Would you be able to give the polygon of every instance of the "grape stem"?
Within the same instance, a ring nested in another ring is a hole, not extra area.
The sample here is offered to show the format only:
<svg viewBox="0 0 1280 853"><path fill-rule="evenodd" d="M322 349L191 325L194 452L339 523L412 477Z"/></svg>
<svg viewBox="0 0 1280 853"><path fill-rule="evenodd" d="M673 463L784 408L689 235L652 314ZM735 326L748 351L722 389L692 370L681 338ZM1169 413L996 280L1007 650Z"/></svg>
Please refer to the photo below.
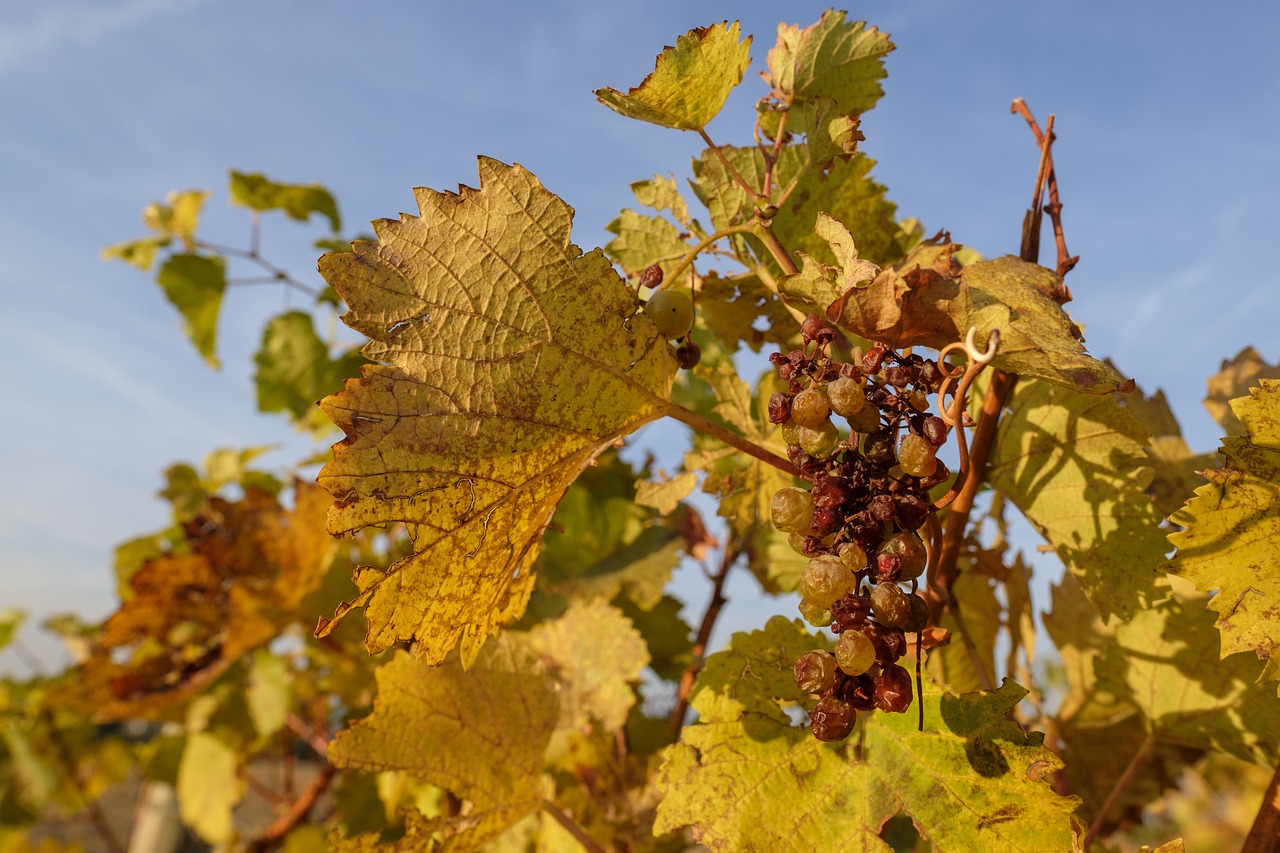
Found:
<svg viewBox="0 0 1280 853"><path fill-rule="evenodd" d="M1280 766L1278 766L1269 785L1249 833L1241 849L1241 853L1277 853L1280 849Z"/></svg>
<svg viewBox="0 0 1280 853"><path fill-rule="evenodd" d="M583 848L591 853L606 853L606 849L587 833L579 823L570 815L553 802L544 799L540 807L572 836Z"/></svg>
<svg viewBox="0 0 1280 853"><path fill-rule="evenodd" d="M698 413L673 402L668 404L667 415L703 433L719 440L751 456L799 479L805 479L803 472L790 461L779 456Z"/></svg>
<svg viewBox="0 0 1280 853"><path fill-rule="evenodd" d="M1155 746L1155 738L1154 734L1148 734L1113 787L1090 827L1082 843L1084 850L1088 849L1097 837L1107 817L1126 787L1132 780L1141 764Z"/></svg>
<svg viewBox="0 0 1280 853"><path fill-rule="evenodd" d="M337 768L330 764L325 764L313 781L290 805L287 811L270 824L263 833L248 846L247 850L251 853L258 853L274 848L294 829L306 819L320 797L329 786L336 774Z"/></svg>
<svg viewBox="0 0 1280 853"><path fill-rule="evenodd" d="M674 286L685 270L689 268L699 255L716 242L731 235L741 233L754 233L756 229L755 223L727 227L706 237L682 256L680 260L670 274L659 287Z"/></svg>

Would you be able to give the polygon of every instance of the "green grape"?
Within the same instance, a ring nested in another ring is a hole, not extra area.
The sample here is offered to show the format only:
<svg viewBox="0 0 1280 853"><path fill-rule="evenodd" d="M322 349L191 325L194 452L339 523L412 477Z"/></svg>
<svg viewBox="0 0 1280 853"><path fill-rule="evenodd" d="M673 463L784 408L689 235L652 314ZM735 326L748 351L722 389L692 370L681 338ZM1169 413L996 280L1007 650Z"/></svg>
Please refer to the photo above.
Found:
<svg viewBox="0 0 1280 853"><path fill-rule="evenodd" d="M692 299L688 291L683 289L662 289L653 294L644 305L644 310L666 339L671 340L685 336L691 329L694 315Z"/></svg>
<svg viewBox="0 0 1280 853"><path fill-rule="evenodd" d="M836 451L840 442L839 430L827 419L818 430L804 427L797 427L799 445L804 452L816 458L826 458Z"/></svg>
<svg viewBox="0 0 1280 853"><path fill-rule="evenodd" d="M856 630L849 630L842 632L835 645L835 659L840 668L846 675L855 676L865 674L875 662L876 656L874 645L866 635Z"/></svg>
<svg viewBox="0 0 1280 853"><path fill-rule="evenodd" d="M834 618L830 607L817 605L805 599L801 599L798 610L803 619L809 624L816 627L825 627L830 625Z"/></svg>
<svg viewBox="0 0 1280 853"><path fill-rule="evenodd" d="M781 426L780 431L781 437L784 443L790 446L799 446L799 427L793 423L786 423Z"/></svg>
<svg viewBox="0 0 1280 853"><path fill-rule="evenodd" d="M917 578L926 570L927 552L922 541L914 532L900 532L885 539L877 550L877 555L896 554L902 562L899 577L902 581Z"/></svg>
<svg viewBox="0 0 1280 853"><path fill-rule="evenodd" d="M822 693L833 687L835 680L835 657L825 650L811 650L801 655L794 665L793 671L797 687L804 692L814 694Z"/></svg>
<svg viewBox="0 0 1280 853"><path fill-rule="evenodd" d="M907 596L896 583L888 582L882 582L871 589L870 596L875 620L883 626L894 628L901 628L909 619L911 615L911 606Z"/></svg>
<svg viewBox="0 0 1280 853"><path fill-rule="evenodd" d="M788 535L787 543L797 554L805 555L804 544L806 537L802 532L793 532Z"/></svg>
<svg viewBox="0 0 1280 853"><path fill-rule="evenodd" d="M837 414L846 418L850 418L865 408L866 400L865 393L861 384L858 380L848 377L840 377L828 385L826 390L831 409Z"/></svg>
<svg viewBox="0 0 1280 853"><path fill-rule="evenodd" d="M852 431L865 435L880 430L881 422L878 410L873 406L866 406L847 418Z"/></svg>
<svg viewBox="0 0 1280 853"><path fill-rule="evenodd" d="M813 517L814 505L812 497L808 491L797 488L783 488L774 494L771 504L771 515L774 526L781 531L791 533L808 529Z"/></svg>
<svg viewBox="0 0 1280 853"><path fill-rule="evenodd" d="M922 436L912 433L908 433L903 438L900 444L898 454L898 462L904 473L917 477L927 477L933 474L937 466L936 452L937 448L930 442Z"/></svg>
<svg viewBox="0 0 1280 853"><path fill-rule="evenodd" d="M817 388L810 388L801 391L793 398L791 406L791 421L799 426L815 430L821 429L828 419L830 412L830 407L827 395Z"/></svg>
<svg viewBox="0 0 1280 853"><path fill-rule="evenodd" d="M868 563L868 558L866 552L862 547L855 543L843 543L838 550L838 556L852 571L856 572L866 568Z"/></svg>
<svg viewBox="0 0 1280 853"><path fill-rule="evenodd" d="M828 607L854 588L855 580L852 572L839 558L828 555L822 555L810 560L801 573L800 584L800 594L814 606Z"/></svg>

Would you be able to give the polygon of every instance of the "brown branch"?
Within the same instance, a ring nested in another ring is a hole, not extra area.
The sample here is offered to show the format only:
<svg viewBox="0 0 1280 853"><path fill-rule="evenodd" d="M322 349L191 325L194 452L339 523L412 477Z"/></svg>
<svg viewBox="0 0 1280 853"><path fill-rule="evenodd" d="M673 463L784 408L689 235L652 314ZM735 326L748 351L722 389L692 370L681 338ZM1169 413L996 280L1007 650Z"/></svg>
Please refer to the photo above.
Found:
<svg viewBox="0 0 1280 853"><path fill-rule="evenodd" d="M670 403L666 414L671 417L703 433L719 440L757 459L803 480L804 475L793 463L781 457L701 415L675 403Z"/></svg>
<svg viewBox="0 0 1280 853"><path fill-rule="evenodd" d="M1273 776L1248 835L1240 853L1280 853L1280 765Z"/></svg>
<svg viewBox="0 0 1280 853"><path fill-rule="evenodd" d="M337 768L330 764L325 764L310 785L293 801L288 810L271 823L262 834L246 848L251 853L261 853L276 846L295 828L303 822L320 797L329 786L336 774Z"/></svg>
<svg viewBox="0 0 1280 853"><path fill-rule="evenodd" d="M323 734L318 732L294 713L290 712L286 717L285 723L288 728L302 740L308 744L321 758L327 760L327 754L328 738Z"/></svg>
<svg viewBox="0 0 1280 853"><path fill-rule="evenodd" d="M1046 157L1046 179L1049 191L1049 203L1043 208L1050 216L1054 232L1057 249L1057 274L1064 277L1079 261L1079 256L1070 256L1066 246L1061 220L1062 205L1059 198L1058 187L1051 152ZM1048 136L1049 146L1044 143L1046 137L1023 99L1017 98L1012 102L1011 112L1022 116L1028 124L1034 135L1037 145L1047 150L1054 138L1051 131ZM1061 302L1070 301L1070 291L1063 285Z"/></svg>
<svg viewBox="0 0 1280 853"><path fill-rule="evenodd" d="M567 813L554 803L545 799L542 803L542 809L566 830L583 848L591 853L606 853L606 849L594 839Z"/></svg>
<svg viewBox="0 0 1280 853"><path fill-rule="evenodd" d="M191 242L193 247L216 253L247 260L257 265L268 273L270 281L277 281L313 297L319 297L320 291L300 281L283 269L274 265L261 256L255 248L247 250L216 244L201 240L195 240ZM244 280L239 283L245 283L250 280Z"/></svg>
<svg viewBox="0 0 1280 853"><path fill-rule="evenodd" d="M677 700L670 717L670 726L673 739L678 739L687 713L691 691L703 661L716 620L727 600L723 594L724 585L731 568L742 552L742 547L731 529L718 571L712 579L713 585L711 597L705 610L691 651L692 659L682 674L677 695Z"/></svg>
<svg viewBox="0 0 1280 853"><path fill-rule="evenodd" d="M1133 778L1142 762L1154 747L1155 741L1154 735L1148 735L1136 752L1126 768L1116 782L1083 840L1083 846L1086 851L1098 835L1108 815L1129 783Z"/></svg>

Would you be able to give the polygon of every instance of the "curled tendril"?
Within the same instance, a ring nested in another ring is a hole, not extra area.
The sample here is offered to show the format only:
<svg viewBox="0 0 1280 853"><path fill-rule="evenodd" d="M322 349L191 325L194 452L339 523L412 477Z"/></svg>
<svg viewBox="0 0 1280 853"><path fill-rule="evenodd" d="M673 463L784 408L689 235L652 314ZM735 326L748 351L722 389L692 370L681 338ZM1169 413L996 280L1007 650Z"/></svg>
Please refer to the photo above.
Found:
<svg viewBox="0 0 1280 853"><path fill-rule="evenodd" d="M977 328L970 326L965 341L948 345L939 352L938 365L944 377L937 392L937 405L939 416L948 427L955 428L960 462L960 466L951 488L933 504L938 510L946 506L956 498L962 489L969 472L969 456L964 427L973 425L972 419L967 418L965 401L968 389L977 376L994 358L997 353L1000 341L999 331L993 329L989 334L985 350L978 350L976 343ZM963 351L967 360L963 367L947 363L945 358ZM946 406L946 398L949 393L953 395L950 406Z"/></svg>

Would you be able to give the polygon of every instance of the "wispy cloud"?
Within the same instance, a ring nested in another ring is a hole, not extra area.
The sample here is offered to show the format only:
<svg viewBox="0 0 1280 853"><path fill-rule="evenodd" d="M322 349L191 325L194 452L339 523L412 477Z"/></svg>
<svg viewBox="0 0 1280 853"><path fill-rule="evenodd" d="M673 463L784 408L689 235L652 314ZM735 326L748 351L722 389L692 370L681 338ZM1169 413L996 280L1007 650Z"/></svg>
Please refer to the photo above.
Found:
<svg viewBox="0 0 1280 853"><path fill-rule="evenodd" d="M0 69L20 66L52 51L87 45L144 24L158 16L184 12L207 4L210 0L127 0L118 3L100 2L64 2L32 4L32 14L25 19L11 14L0 30Z"/></svg>

